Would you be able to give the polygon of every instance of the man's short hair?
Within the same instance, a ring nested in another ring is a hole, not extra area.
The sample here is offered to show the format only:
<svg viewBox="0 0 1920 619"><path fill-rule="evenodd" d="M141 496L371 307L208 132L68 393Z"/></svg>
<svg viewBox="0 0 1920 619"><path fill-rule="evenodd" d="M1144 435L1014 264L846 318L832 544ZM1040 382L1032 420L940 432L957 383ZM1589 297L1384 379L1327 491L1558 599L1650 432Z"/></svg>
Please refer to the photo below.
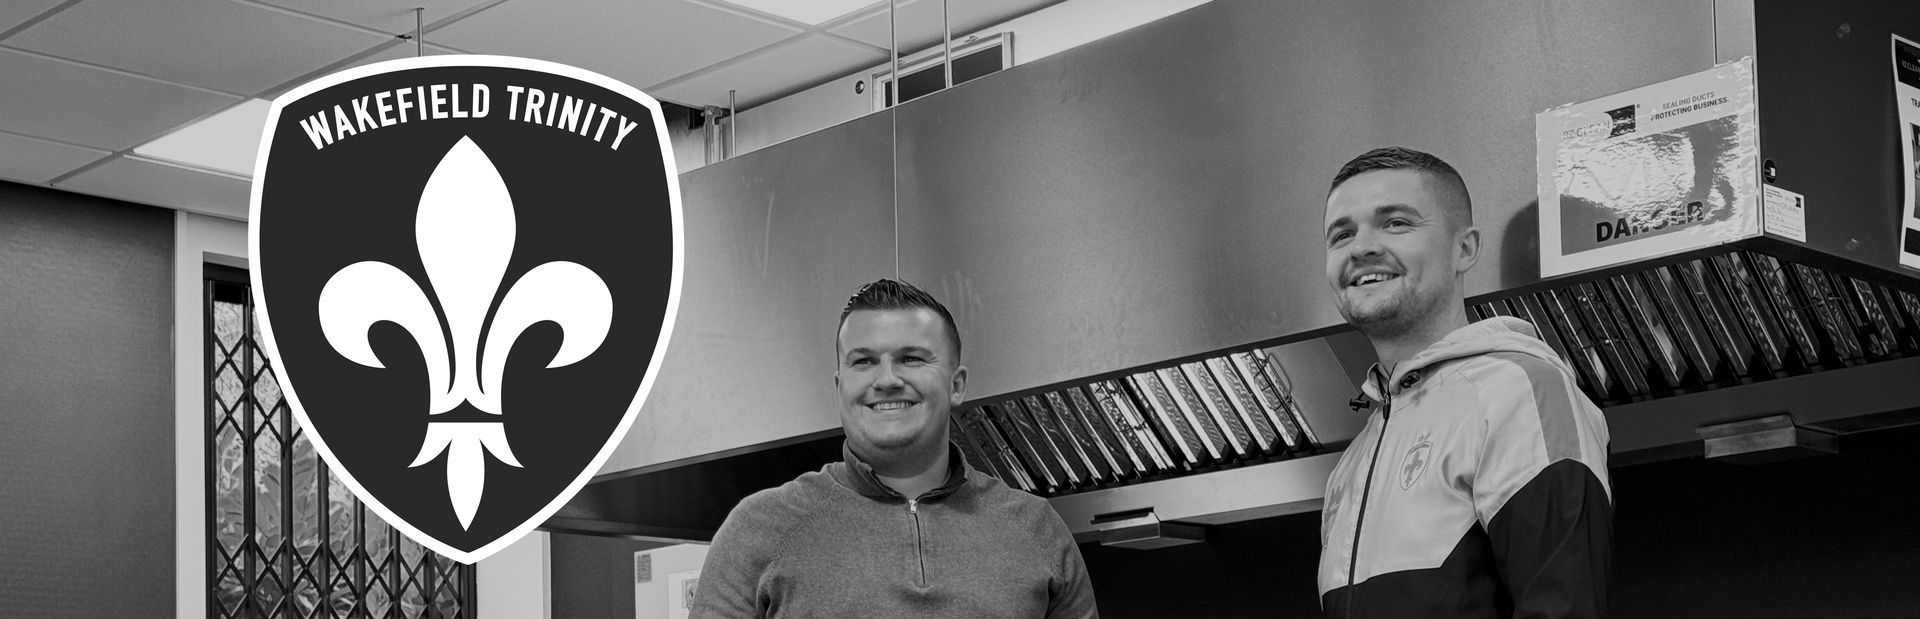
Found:
<svg viewBox="0 0 1920 619"><path fill-rule="evenodd" d="M1362 173L1381 170L1408 169L1423 172L1436 189L1443 193L1456 193L1456 199L1451 200L1445 195L1437 196L1457 231L1473 225L1471 199L1464 181L1456 169L1443 160L1429 153L1397 146L1372 149L1354 158L1340 168L1329 187L1329 195L1347 180Z"/></svg>
<svg viewBox="0 0 1920 619"><path fill-rule="evenodd" d="M909 283L891 279L880 279L862 286L848 301L840 316L840 326L844 327L847 317L856 311L869 310L912 310L925 308L933 311L943 320L947 337L952 345L956 364L961 352L961 341L955 321L947 308L927 292Z"/></svg>

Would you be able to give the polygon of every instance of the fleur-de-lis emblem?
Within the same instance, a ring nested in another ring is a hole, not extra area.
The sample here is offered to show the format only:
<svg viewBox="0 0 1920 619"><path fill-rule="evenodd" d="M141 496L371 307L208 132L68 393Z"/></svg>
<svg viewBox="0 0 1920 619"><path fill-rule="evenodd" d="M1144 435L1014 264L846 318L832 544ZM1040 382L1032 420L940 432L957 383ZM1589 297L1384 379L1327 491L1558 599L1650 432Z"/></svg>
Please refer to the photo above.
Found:
<svg viewBox="0 0 1920 619"><path fill-rule="evenodd" d="M1430 439L1431 431L1417 436L1415 445L1409 448L1403 458L1401 469L1402 480L1401 484L1403 490L1410 489L1412 485L1418 481L1428 466L1428 461L1432 446Z"/></svg>
<svg viewBox="0 0 1920 619"><path fill-rule="evenodd" d="M416 243L437 307L420 284L396 266L378 261L355 262L334 274L321 291L317 309L324 337L341 356L367 367L384 368L370 346L369 329L378 322L394 322L406 330L418 345L427 366L430 416L448 413L464 402L485 413L502 416L502 379L509 351L522 333L536 322L553 321L563 329L562 345L546 368L559 368L581 361L598 349L608 333L613 312L611 292L598 274L578 263L557 260L534 267L498 294L514 248L516 229L514 206L504 179L483 151L465 136L450 149L432 173L420 197L415 224ZM502 422L430 421L422 448L409 466L419 467L446 453L448 493L463 529L469 527L484 490L485 453L512 467L523 467L509 447Z"/></svg>

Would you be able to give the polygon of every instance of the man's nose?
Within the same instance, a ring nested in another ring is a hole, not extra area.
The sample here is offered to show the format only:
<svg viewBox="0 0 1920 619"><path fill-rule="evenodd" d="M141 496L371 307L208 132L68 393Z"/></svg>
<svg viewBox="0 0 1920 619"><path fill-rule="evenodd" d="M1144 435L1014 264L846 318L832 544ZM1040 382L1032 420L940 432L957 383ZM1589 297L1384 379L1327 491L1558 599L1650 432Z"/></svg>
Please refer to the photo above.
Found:
<svg viewBox="0 0 1920 619"><path fill-rule="evenodd" d="M895 364L890 361L882 361L878 367L872 387L876 391L888 391L900 389L904 384L895 370Z"/></svg>
<svg viewBox="0 0 1920 619"><path fill-rule="evenodd" d="M1377 242L1379 238L1373 231L1363 229L1355 232L1348 246L1349 254L1352 258L1376 256L1381 253L1381 245Z"/></svg>

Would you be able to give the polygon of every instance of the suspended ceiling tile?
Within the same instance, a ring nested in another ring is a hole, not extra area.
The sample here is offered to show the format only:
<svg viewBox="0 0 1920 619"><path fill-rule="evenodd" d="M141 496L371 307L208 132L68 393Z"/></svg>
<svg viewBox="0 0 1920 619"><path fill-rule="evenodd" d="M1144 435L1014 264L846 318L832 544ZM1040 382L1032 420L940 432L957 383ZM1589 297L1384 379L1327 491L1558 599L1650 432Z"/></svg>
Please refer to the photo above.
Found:
<svg viewBox="0 0 1920 619"><path fill-rule="evenodd" d="M364 58L357 59L329 72L335 72L349 68L363 66L386 61L416 57L416 46L411 40L383 48L379 51ZM461 52L427 42L420 51L429 56L453 54L457 54Z"/></svg>
<svg viewBox="0 0 1920 619"><path fill-rule="evenodd" d="M376 34L270 8L225 0L169 0L162 2L95 1L78 4L24 30L5 41L8 45L56 56L92 63L201 87L246 94L259 92L390 40L388 35Z"/></svg>
<svg viewBox="0 0 1920 619"><path fill-rule="evenodd" d="M717 0L722 2L755 10L811 25L818 25L884 1L868 0L813 0L805 2L795 2L791 0Z"/></svg>
<svg viewBox="0 0 1920 619"><path fill-rule="evenodd" d="M891 10L884 5L860 17L830 29L832 33L884 49L890 49L897 30L899 52L909 54L938 42L943 35L941 19L941 3L937 0L900 0Z"/></svg>
<svg viewBox="0 0 1920 619"><path fill-rule="evenodd" d="M162 160L217 170L235 175L251 177L256 164L260 141L269 112L270 102L259 99L249 99L233 107L185 126L164 136L137 147L132 153L145 158Z"/></svg>
<svg viewBox="0 0 1920 619"><path fill-rule="evenodd" d="M959 37L1059 2L1059 0L947 0L945 23L955 37ZM941 0L900 0L891 26L898 34L900 53L911 54L939 44L944 35ZM890 27L888 6L883 5L867 14L830 29L832 33L885 49L890 47Z"/></svg>
<svg viewBox="0 0 1920 619"><path fill-rule="evenodd" d="M7 133L0 133L0 159L0 178L35 184L43 184L56 177L111 154L107 151L80 147Z"/></svg>
<svg viewBox="0 0 1920 619"><path fill-rule="evenodd" d="M0 3L0 33L11 29L53 8L65 0L7 0Z"/></svg>
<svg viewBox="0 0 1920 619"><path fill-rule="evenodd" d="M240 98L0 48L0 114L0 130L43 137L108 150L118 150L134 146L192 120L212 113L236 102Z"/></svg>
<svg viewBox="0 0 1920 619"><path fill-rule="evenodd" d="M677 0L657 0L641 3L624 0L514 0L487 9L427 34L428 42L440 42L475 53L511 55L553 61L595 71L639 88L672 79L798 34L799 30L729 10Z"/></svg>
<svg viewBox="0 0 1920 619"><path fill-rule="evenodd" d="M416 19L413 8L424 8L424 21L429 26L491 1L487 0L410 0L406 2L396 2L392 0L254 0L296 11L347 22L393 34L409 33L413 30Z"/></svg>
<svg viewBox="0 0 1920 619"><path fill-rule="evenodd" d="M348 61L293 81L281 84L259 95L259 98L271 100L303 84L348 69L391 60L415 57L415 45L411 42L402 42L385 47L370 55ZM460 52L428 43L424 47L424 54L430 56L461 53Z"/></svg>
<svg viewBox="0 0 1920 619"><path fill-rule="evenodd" d="M649 90L650 95L692 106L708 105L727 106L727 89L738 90L738 108L748 108L823 82L885 63L886 54L866 47L821 35L809 35L793 43L784 43L730 63L725 66L697 73L693 77Z"/></svg>
<svg viewBox="0 0 1920 619"><path fill-rule="evenodd" d="M56 188L146 204L239 219L247 219L250 199L250 182L134 158L120 157L55 184Z"/></svg>

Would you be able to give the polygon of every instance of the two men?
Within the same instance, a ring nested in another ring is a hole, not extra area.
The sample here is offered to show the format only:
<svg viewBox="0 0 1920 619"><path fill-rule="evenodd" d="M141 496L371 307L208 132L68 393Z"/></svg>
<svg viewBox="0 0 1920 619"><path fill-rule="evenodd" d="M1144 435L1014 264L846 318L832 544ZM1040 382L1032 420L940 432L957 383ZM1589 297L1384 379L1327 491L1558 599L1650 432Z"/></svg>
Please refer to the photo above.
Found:
<svg viewBox="0 0 1920 619"><path fill-rule="evenodd" d="M844 460L741 501L721 527L708 554L693 617L1092 617L1097 614L1084 563L1065 524L1043 499L1011 488L968 467L948 438L950 409L963 402L967 375L956 325L947 309L926 293L904 282L883 279L861 288L842 311L834 379L840 393Z"/></svg>
<svg viewBox="0 0 1920 619"><path fill-rule="evenodd" d="M1572 371L1524 320L1497 318L1468 324L1461 281L1480 256L1466 185L1448 163L1405 149L1378 149L1355 159L1337 173L1326 204L1326 272L1340 314L1372 341L1379 360L1361 389L1377 405L1327 481L1318 582L1329 616L1604 616L1612 510L1606 460L1608 433L1602 413L1576 389ZM747 499L727 518L710 551L694 616L1092 616L1096 611L1084 565L1066 527L1045 502L969 469L947 437L949 411L964 400L966 377L957 330L944 306L910 285L883 279L860 290L842 312L835 379L843 402L844 460Z"/></svg>
<svg viewBox="0 0 1920 619"><path fill-rule="evenodd" d="M1375 405L1368 423L1345 451L1328 482L1323 514L1319 590L1330 617L1502 616L1583 617L1605 615L1612 512L1606 457L1609 437L1602 412L1576 388L1573 372L1524 320L1502 317L1468 324L1461 281L1480 256L1480 235L1473 226L1469 193L1456 170L1436 157L1404 148L1371 150L1345 165L1334 177L1325 212L1326 273L1342 317L1369 338L1379 358L1361 389Z"/></svg>

